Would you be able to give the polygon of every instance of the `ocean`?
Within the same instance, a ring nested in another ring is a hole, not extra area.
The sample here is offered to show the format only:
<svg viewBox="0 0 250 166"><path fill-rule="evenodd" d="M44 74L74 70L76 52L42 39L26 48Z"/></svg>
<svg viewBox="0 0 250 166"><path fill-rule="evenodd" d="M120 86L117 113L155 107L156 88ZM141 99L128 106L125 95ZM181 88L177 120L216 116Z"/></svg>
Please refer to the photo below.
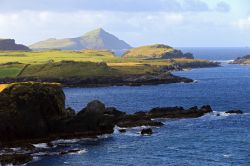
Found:
<svg viewBox="0 0 250 166"><path fill-rule="evenodd" d="M139 131L144 127L133 128L122 134L115 129L114 134L101 136L99 139L79 140L70 140L70 143L62 139L60 144L67 144L67 147L82 149L79 153L61 156L52 154L61 147L49 150L51 155L39 158L34 162L27 164L36 166L49 165L57 166L66 165L78 166L79 165L107 166L118 165L130 166L161 165L174 165L178 166L187 165L196 166L211 165L222 166L241 165L246 166L250 165L250 74L250 66L232 65L225 63L235 58L250 53L250 48L185 48L185 51L194 53L195 57L204 59L217 60L223 62L222 67L195 69L188 71L175 72L174 74L191 78L197 81L194 83L184 83L135 87L121 86L94 88L65 88L64 91L66 95L66 104L78 111L85 107L88 102L97 99L102 101L108 106L113 106L118 108L119 110L131 113L139 111L149 111L151 108L161 106L182 106L187 108L194 106L210 105L215 112L196 119L163 120L164 126L162 127L153 128L153 135L144 137L139 135ZM240 109L246 114L240 115L233 115L227 114L224 112L233 109Z"/></svg>

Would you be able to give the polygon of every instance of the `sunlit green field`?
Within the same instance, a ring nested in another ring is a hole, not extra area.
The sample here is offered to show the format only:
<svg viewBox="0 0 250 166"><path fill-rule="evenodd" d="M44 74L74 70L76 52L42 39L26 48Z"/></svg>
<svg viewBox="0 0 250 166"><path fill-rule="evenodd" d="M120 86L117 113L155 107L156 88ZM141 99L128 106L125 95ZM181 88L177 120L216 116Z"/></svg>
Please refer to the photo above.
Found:
<svg viewBox="0 0 250 166"><path fill-rule="evenodd" d="M112 69L108 72L103 72L100 68L97 70L91 70L91 66L96 69L96 65L92 64L90 66L86 66L87 62L84 69L82 64L77 64L81 67L81 71L77 71L77 66L71 67L69 63L66 67L65 63L62 68L55 68L55 65L53 66L54 76L63 76L62 72L67 74L64 75L76 75L87 76L93 75L94 76L107 75L111 75L108 73L133 74L140 74L149 73L154 71L158 68L162 66L169 66L177 64L181 66L187 67L190 65L197 65L198 68L200 64L208 64L210 62L204 60L184 59L173 59L175 60L161 59L150 60L139 58L116 57L111 51L105 50L94 50L72 51L68 51L52 50L50 51L42 51L20 52L4 51L0 52L0 78L22 76L34 76L33 70L40 76L46 76L46 73L50 73L50 68L52 64L63 61L88 62L93 62L97 63L101 62L105 62ZM23 71L21 70L29 63L29 67ZM15 62L17 64L7 64L5 63Z"/></svg>

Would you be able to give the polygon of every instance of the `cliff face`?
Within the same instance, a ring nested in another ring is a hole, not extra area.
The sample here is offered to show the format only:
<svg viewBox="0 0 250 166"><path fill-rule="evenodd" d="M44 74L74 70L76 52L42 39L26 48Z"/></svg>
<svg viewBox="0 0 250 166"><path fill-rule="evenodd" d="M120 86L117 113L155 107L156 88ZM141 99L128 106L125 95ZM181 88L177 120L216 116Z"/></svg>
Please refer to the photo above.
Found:
<svg viewBox="0 0 250 166"><path fill-rule="evenodd" d="M0 39L0 50L9 51L9 50L12 51L16 50L21 51L30 51L30 49L28 47L21 44L16 44L14 39Z"/></svg>

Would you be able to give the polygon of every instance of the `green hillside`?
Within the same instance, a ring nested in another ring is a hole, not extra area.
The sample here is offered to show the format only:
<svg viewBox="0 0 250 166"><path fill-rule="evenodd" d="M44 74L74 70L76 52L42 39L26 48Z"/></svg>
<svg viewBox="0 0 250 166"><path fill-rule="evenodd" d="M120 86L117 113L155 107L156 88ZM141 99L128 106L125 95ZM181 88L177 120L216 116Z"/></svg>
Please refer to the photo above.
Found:
<svg viewBox="0 0 250 166"><path fill-rule="evenodd" d="M80 77L82 78L96 76L112 76L118 74L118 71L109 67L106 63L83 62L68 61L63 61L59 62L42 64L34 64L27 66L25 70L18 76L21 77L31 77L52 78L59 78L76 77Z"/></svg>

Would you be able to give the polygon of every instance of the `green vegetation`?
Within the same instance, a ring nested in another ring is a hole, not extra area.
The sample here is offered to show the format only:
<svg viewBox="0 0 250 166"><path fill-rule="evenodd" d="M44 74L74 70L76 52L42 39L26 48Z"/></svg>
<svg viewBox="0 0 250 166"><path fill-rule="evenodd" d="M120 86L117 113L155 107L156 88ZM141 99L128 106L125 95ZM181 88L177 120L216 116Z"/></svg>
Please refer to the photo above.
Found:
<svg viewBox="0 0 250 166"><path fill-rule="evenodd" d="M61 78L62 77L75 77L73 76L82 77L109 76L116 76L136 74L141 74L150 73L161 70L164 66L170 69L175 69L177 65L177 67L189 68L197 67L212 66L216 66L217 64L204 60L188 59L183 58L173 59L148 59L124 57L118 57L114 55L111 51L105 50L93 50L71 51L66 51L53 50L49 51L34 51L26 52L6 51L0 52L0 78L11 77L25 77L29 76Z"/></svg>
<svg viewBox="0 0 250 166"><path fill-rule="evenodd" d="M4 64L0 65L0 78L11 77L16 77L21 71L24 67L26 65L22 64L18 64L12 63L14 64Z"/></svg>
<svg viewBox="0 0 250 166"><path fill-rule="evenodd" d="M45 78L43 77L50 78L59 78L76 77L80 77L82 78L94 76L110 76L117 75L118 71L106 65L106 63L102 63L84 62L64 61L60 62L43 64L37 64L29 65L20 75L20 77L40 77Z"/></svg>

